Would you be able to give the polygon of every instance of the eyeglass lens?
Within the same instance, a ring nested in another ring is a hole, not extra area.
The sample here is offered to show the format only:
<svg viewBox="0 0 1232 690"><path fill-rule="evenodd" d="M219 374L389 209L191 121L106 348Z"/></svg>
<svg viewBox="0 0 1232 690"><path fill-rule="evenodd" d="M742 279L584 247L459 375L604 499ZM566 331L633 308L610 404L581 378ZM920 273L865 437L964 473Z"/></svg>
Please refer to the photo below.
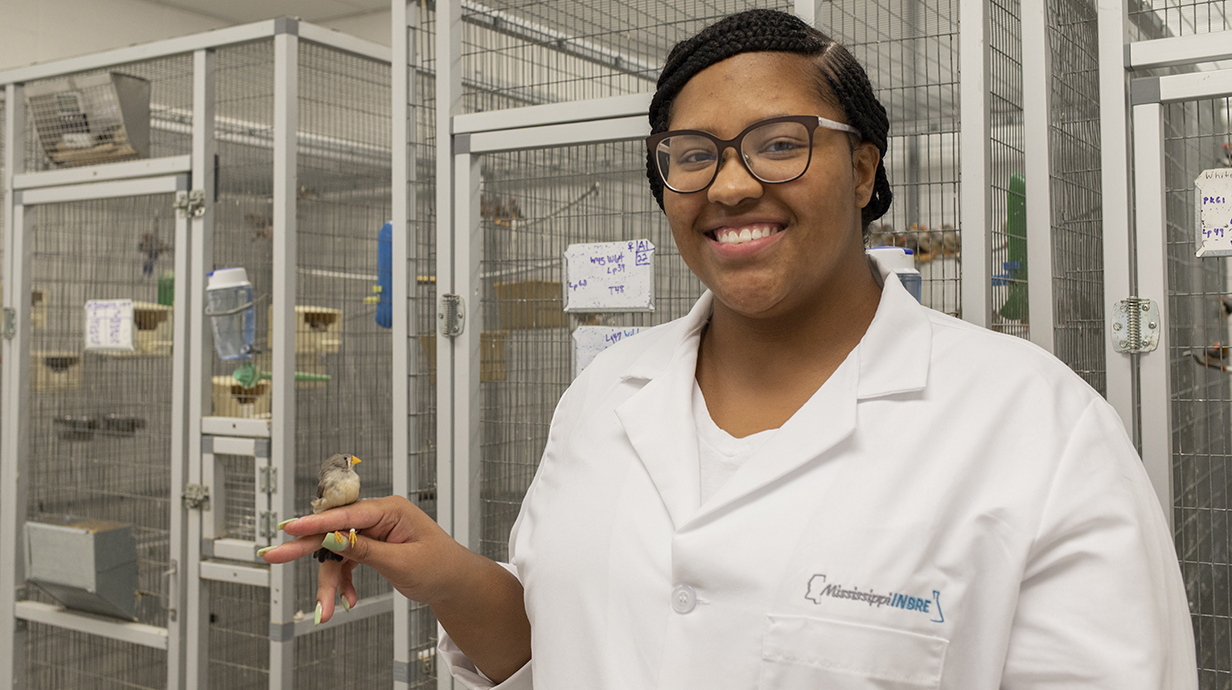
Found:
<svg viewBox="0 0 1232 690"><path fill-rule="evenodd" d="M774 122L749 130L740 143L740 152L748 170L761 181L771 183L790 181L803 174L810 159L811 140L809 129L799 122ZM687 193L699 191L709 185L715 177L719 155L718 146L712 138L692 134L665 137L656 148L656 158L660 172L667 186L676 192Z"/></svg>

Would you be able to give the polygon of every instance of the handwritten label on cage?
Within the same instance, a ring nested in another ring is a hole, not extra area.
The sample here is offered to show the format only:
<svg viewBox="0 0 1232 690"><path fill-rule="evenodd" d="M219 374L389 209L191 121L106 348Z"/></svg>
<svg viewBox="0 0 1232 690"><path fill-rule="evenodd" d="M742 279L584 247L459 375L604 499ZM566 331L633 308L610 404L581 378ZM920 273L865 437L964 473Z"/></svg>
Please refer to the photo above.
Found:
<svg viewBox="0 0 1232 690"><path fill-rule="evenodd" d="M638 312L653 311L653 296L654 276L653 257L655 248L649 240L643 240L570 245L565 253L565 312Z"/></svg>
<svg viewBox="0 0 1232 690"><path fill-rule="evenodd" d="M580 373L591 364L597 355L618 342L639 333L642 329L637 327L580 326L573 331L572 336L574 343L574 368L575 376Z"/></svg>
<svg viewBox="0 0 1232 690"><path fill-rule="evenodd" d="M1196 236L1196 257L1232 256L1232 168L1206 170L1195 180Z"/></svg>
<svg viewBox="0 0 1232 690"><path fill-rule="evenodd" d="M85 306L85 350L121 350L130 351L134 350L133 332L134 328L134 308L132 299L121 300L89 300Z"/></svg>

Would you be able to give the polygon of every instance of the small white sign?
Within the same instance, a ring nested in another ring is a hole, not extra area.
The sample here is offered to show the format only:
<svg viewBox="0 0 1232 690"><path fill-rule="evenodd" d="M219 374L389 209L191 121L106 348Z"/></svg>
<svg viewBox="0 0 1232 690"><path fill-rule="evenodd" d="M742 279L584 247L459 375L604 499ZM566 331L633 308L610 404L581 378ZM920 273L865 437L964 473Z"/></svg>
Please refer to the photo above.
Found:
<svg viewBox="0 0 1232 690"><path fill-rule="evenodd" d="M577 313L596 312L653 312L653 296L654 274L653 258L655 247L648 239L629 241L570 245L565 253L565 284L564 311Z"/></svg>
<svg viewBox="0 0 1232 690"><path fill-rule="evenodd" d="M134 313L133 302L130 298L121 300L89 300L85 306L85 350L117 350L130 351L134 350L133 334L134 330Z"/></svg>
<svg viewBox="0 0 1232 690"><path fill-rule="evenodd" d="M580 374L586 367L590 365L598 354L620 341L637 334L643 329L639 327L628 327L580 326L571 334L574 341L574 376Z"/></svg>
<svg viewBox="0 0 1232 690"><path fill-rule="evenodd" d="M1206 170L1195 180L1196 234L1197 257L1212 257L1232 255L1232 168Z"/></svg>

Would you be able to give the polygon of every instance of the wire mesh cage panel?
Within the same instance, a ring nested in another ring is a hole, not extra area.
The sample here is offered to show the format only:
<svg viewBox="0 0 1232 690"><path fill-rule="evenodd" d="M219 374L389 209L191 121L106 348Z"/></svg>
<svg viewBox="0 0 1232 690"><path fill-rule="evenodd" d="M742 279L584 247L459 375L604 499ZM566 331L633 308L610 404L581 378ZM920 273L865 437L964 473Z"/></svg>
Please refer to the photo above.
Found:
<svg viewBox="0 0 1232 690"><path fill-rule="evenodd" d="M1025 338L1029 336L1028 317L1026 241L1025 145L1022 112L1021 22L1018 0L990 0L988 7L990 22L989 56L991 77L991 146L992 227L989 232L992 249L992 329Z"/></svg>
<svg viewBox="0 0 1232 690"><path fill-rule="evenodd" d="M1129 14L1131 21L1143 30L1144 38L1162 38L1166 36L1190 35L1223 31L1232 29L1232 22L1229 17L1229 8L1227 0L1136 0L1129 3Z"/></svg>
<svg viewBox="0 0 1232 690"><path fill-rule="evenodd" d="M28 207L33 240L32 285L44 293L45 313L32 329L30 383L31 461L29 465L28 520L51 523L71 517L127 524L136 542L137 588L135 619L149 625L166 626L166 603L161 594L161 575L169 566L172 361L162 350L141 351L142 317L135 309L137 351L106 355L84 350L86 300L131 299L140 304L158 305L158 268L171 264L175 237L171 194ZM40 639L47 648L29 658L50 667L83 670L72 634L48 629ZM97 665L89 673L109 674L109 682L132 687L158 687L145 684L147 669L119 663ZM170 340L170 305L152 311L145 333ZM50 600L34 587L32 599ZM89 647L107 648L106 644L90 642ZM48 640L62 634L63 644ZM155 676L165 679L165 668Z"/></svg>
<svg viewBox="0 0 1232 690"><path fill-rule="evenodd" d="M482 554L498 559L506 559L508 534L546 443L548 429L555 406L572 379L573 344L570 333L579 325L652 326L685 315L703 289L676 252L668 224L646 186L644 145L638 141L552 148L484 156L482 168L481 213L484 234L481 357L481 454ZM648 238L654 245L654 312L646 313L565 314L562 310L562 256L570 244L623 241Z"/></svg>
<svg viewBox="0 0 1232 690"><path fill-rule="evenodd" d="M213 690L263 690L269 687L269 593L267 588L214 581L204 582L209 604L209 687Z"/></svg>
<svg viewBox="0 0 1232 690"><path fill-rule="evenodd" d="M1104 344L1104 314L1100 123L1097 17L1094 7L1085 1L1055 0L1049 4L1048 48L1052 57L1050 131L1052 256L1055 354L1103 395L1106 391L1106 356Z"/></svg>
<svg viewBox="0 0 1232 690"><path fill-rule="evenodd" d="M162 688L166 686L165 652L124 642L97 637L30 622L27 649L28 663L27 688L63 689L70 688L111 689Z"/></svg>
<svg viewBox="0 0 1232 690"><path fill-rule="evenodd" d="M26 146L26 169L30 171L108 163L144 158L191 154L193 57L190 53L29 82L26 86L27 112L30 128Z"/></svg>
<svg viewBox="0 0 1232 690"><path fill-rule="evenodd" d="M392 614L383 614L314 633L299 640L296 647L296 688L329 690L354 687L387 688L393 685L393 641L390 632L392 625Z"/></svg>
<svg viewBox="0 0 1232 690"><path fill-rule="evenodd" d="M392 494L391 324L379 316L379 233L389 217L391 169L390 66L306 42L299 47L299 91L297 227L296 366L296 514L311 513L320 462L336 452L360 456L361 497L374 497ZM296 688L389 684L390 663L352 663L361 656L339 657L346 651L391 649L387 628L376 627L372 618L297 639ZM296 567L299 608L310 612L316 605L317 562L305 558ZM389 593L391 587L372 570L363 568L354 571L356 589L361 600Z"/></svg>
<svg viewBox="0 0 1232 690"><path fill-rule="evenodd" d="M874 2L839 0L818 5L817 26L847 48L863 65L890 120L890 135L885 163L895 200L886 216L870 225L867 241L870 246L903 246L912 250L923 281L921 303L956 316L960 313L961 282L958 233L959 161L958 122L958 2L951 0L932 4L913 0L878 0Z"/></svg>
<svg viewBox="0 0 1232 690"><path fill-rule="evenodd" d="M609 0L522 2L507 0L487 0L462 4L463 38L464 112L474 112L653 91L661 64L672 46L728 14L754 7L771 7L791 12L793 4L790 0L754 2L747 0L686 0L682 2L613 2Z"/></svg>
<svg viewBox="0 0 1232 690"><path fill-rule="evenodd" d="M1195 259L1193 190L1195 178L1205 169L1223 167L1223 146L1232 134L1228 117L1230 102L1227 98L1165 105L1165 167L1171 383L1174 517L1176 545L1193 617L1201 688L1225 688L1232 682L1232 616L1229 593L1232 589L1232 536L1229 531L1228 514L1232 506L1232 388L1228 374L1200 363L1219 359L1219 344L1228 342L1229 325L1221 298L1228 293L1228 258Z"/></svg>

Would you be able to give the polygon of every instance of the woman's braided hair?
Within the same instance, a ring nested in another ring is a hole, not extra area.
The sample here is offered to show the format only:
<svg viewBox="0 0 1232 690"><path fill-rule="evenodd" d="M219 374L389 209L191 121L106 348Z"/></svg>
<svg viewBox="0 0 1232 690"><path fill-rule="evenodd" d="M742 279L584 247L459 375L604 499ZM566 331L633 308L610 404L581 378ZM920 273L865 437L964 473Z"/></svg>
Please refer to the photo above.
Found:
<svg viewBox="0 0 1232 690"><path fill-rule="evenodd" d="M893 199L884 164L887 149L889 122L884 108L876 97L864 69L844 47L793 15L769 9L754 9L732 15L707 27L691 38L676 45L669 54L657 83L657 89L649 108L651 134L667 131L673 101L689 80L706 68L732 56L750 52L784 52L813 58L818 70L818 86L822 100L842 108L848 123L859 131L861 139L876 145L881 157L876 173L873 192L869 203L862 211L862 228L866 233L870 223L886 213ZM647 176L654 196L662 209L664 188L656 168L653 153L647 151Z"/></svg>

